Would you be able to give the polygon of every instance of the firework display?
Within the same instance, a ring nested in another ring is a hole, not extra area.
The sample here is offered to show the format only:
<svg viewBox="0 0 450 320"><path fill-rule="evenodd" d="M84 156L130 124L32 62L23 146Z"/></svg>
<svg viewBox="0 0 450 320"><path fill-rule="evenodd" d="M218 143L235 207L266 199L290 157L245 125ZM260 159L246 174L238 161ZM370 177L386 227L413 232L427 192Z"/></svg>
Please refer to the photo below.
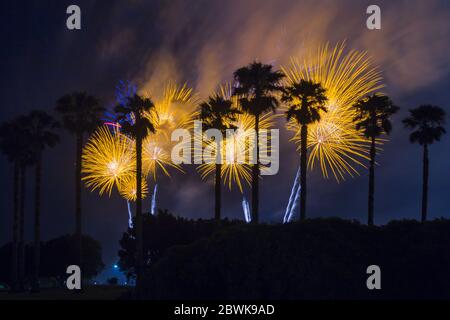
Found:
<svg viewBox="0 0 450 320"><path fill-rule="evenodd" d="M118 187L118 190L121 196L125 199L132 202L136 201L137 197L137 181L135 173L134 175L128 176L124 179L123 179L121 183ZM147 197L148 193L148 188L146 180L143 177L142 182L142 197L143 199Z"/></svg>
<svg viewBox="0 0 450 320"><path fill-rule="evenodd" d="M155 133L148 136L143 143L143 167L145 175L151 175L156 182L158 170L161 170L164 175L171 177L168 168L172 168L182 172L181 167L172 162L170 156L170 152L173 145L171 141L171 135L174 129L186 129L190 127L195 114L196 95L194 94L192 89L188 88L186 84L179 86L174 83L170 82L164 86L162 97L155 100L155 108L143 115L148 118L155 128Z"/></svg>
<svg viewBox="0 0 450 320"><path fill-rule="evenodd" d="M254 151L255 144L254 117L243 112L239 102L239 97L232 94L233 88L230 83L220 86L216 94L222 97L226 100L232 101L234 107L241 112L236 116L236 120L228 124L235 128L233 133L225 137L219 144L221 152L222 162L221 175L225 183L231 191L233 184L237 186L242 194L244 182L250 185L251 179L251 157ZM205 137L203 132L201 136L194 137L203 142L200 148L208 150L203 155L203 163L197 168L203 179L214 173L215 169L215 160L217 156L217 143ZM275 118L275 114L269 113L260 117L260 130L266 130L272 128ZM264 155L267 155L268 146L260 142L260 148L261 160L264 161ZM201 151L195 154L202 154Z"/></svg>
<svg viewBox="0 0 450 320"><path fill-rule="evenodd" d="M328 45L321 46L317 51L309 54L302 58L292 58L290 65L282 67L288 85L298 82L302 79L316 83L320 83L325 90L328 101L326 105L327 112L322 112L320 122L308 125L308 147L310 151L308 165L312 170L318 162L324 176L329 177L331 173L338 181L344 179L346 174L352 176L358 173L356 166L364 166L362 159L368 159L368 152L369 148L367 140L360 131L356 130L354 123L355 111L352 107L361 98L382 88L382 77L377 67L373 66L370 58L366 52L360 52L355 50L345 53L345 43L340 43L333 48ZM300 146L300 127L293 119L287 123L287 128L294 133L293 140Z"/></svg>
<svg viewBox="0 0 450 320"><path fill-rule="evenodd" d="M100 195L106 193L110 196L114 186L120 187L125 181L134 175L135 161L133 142L128 138L120 133L118 128L111 128L107 126L102 126L93 134L84 148L82 157L83 161L82 172L84 176L83 179L87 187L93 190L99 190Z"/></svg>

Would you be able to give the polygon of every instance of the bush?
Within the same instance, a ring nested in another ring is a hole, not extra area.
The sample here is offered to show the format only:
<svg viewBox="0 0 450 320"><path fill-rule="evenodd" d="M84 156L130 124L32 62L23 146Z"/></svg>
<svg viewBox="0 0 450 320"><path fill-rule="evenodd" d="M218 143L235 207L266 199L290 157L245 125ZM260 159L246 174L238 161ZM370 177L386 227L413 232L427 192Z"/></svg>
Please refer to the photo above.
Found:
<svg viewBox="0 0 450 320"><path fill-rule="evenodd" d="M146 273L145 290L147 298L158 299L327 299L430 298L450 299L450 222L446 220L430 222L424 225L411 221L393 222L384 227L374 228L338 219L320 219L286 225L237 225L215 233L209 237L184 246L174 246ZM381 279L382 290L369 291L366 286L366 269L371 264L380 265L382 273Z"/></svg>
<svg viewBox="0 0 450 320"><path fill-rule="evenodd" d="M47 278L55 278L60 280L61 282L67 278L66 269L69 265L76 264L77 250L77 241L74 235L65 235L45 242L41 242L41 255L40 276ZM91 279L97 275L104 267L102 260L102 249L100 243L96 240L89 236L83 235L82 239L83 251L83 261L82 274L85 279ZM9 281L11 269L11 242L0 248L0 281ZM26 278L31 279L33 271L33 245L26 245L25 250Z"/></svg>
<svg viewBox="0 0 450 320"><path fill-rule="evenodd" d="M160 210L156 216L148 214L144 215L143 220L143 236L144 234L143 244L145 256L143 260L147 262L147 268L156 263L165 253L167 249L176 246L189 244L199 239L210 237L217 230L244 223L240 221L233 221L223 220L219 226L214 220L190 220L180 217L176 217L165 211ZM120 241L121 249L119 252L119 268L129 279L135 276L134 266L135 262L135 247L136 245L134 229L129 229L123 235Z"/></svg>

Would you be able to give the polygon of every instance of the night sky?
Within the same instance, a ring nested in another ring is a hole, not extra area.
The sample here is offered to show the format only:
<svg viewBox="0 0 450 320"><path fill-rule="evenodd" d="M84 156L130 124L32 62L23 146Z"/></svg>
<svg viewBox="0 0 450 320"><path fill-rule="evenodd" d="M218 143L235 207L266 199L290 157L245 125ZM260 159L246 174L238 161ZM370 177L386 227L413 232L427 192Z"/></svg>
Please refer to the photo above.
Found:
<svg viewBox="0 0 450 320"><path fill-rule="evenodd" d="M450 114L450 6L449 0L435 1L376 1L382 10L382 31L370 31L365 27L366 8L375 1L332 1L180 0L77 1L49 0L24 1L2 0L0 6L0 25L1 43L0 58L1 122L36 109L52 112L57 99L64 94L79 90L85 90L99 97L107 108L114 105L114 90L119 80L131 80L142 88L156 88L167 80L186 82L205 97L220 83L231 80L233 71L256 59L279 66L309 49L328 41L332 44L346 40L348 49L368 50L383 72L387 93L402 110L393 118L394 130L378 159L376 171L375 222L381 225L393 219L418 219L420 215L422 152L421 146L409 144L408 133L400 123L409 109L425 103L438 104ZM43 240L74 232L74 176L75 138L61 130L61 144L44 154L42 213L42 230ZM368 173L361 167L361 175L338 184L334 179L324 179L319 171L310 172L308 190L308 214L311 218L334 216L366 222ZM127 226L127 203L116 193L110 198L85 190L83 194L83 230L101 242L108 271L115 261L121 235ZM192 218L209 218L213 217L214 193L212 181L202 182L194 167L186 167L187 174L175 173L172 179L162 178L159 182L158 207L165 208L177 215ZM281 222L299 161L294 145L288 141L290 136L280 120L281 143L280 170L278 175L264 178L261 184L261 219L267 222ZM430 149L430 179L429 218L450 217L450 140L448 136ZM0 232L0 246L11 239L12 225L12 165L1 155ZM242 195L236 190L230 192L224 188L223 213L230 218L243 218L241 203ZM82 31L69 31L66 27L66 8L71 4L80 5L82 12ZM27 197L26 236L31 241L33 233L32 173L29 169ZM244 192L248 198L251 192L248 187ZM143 206L148 211L150 204L148 200Z"/></svg>

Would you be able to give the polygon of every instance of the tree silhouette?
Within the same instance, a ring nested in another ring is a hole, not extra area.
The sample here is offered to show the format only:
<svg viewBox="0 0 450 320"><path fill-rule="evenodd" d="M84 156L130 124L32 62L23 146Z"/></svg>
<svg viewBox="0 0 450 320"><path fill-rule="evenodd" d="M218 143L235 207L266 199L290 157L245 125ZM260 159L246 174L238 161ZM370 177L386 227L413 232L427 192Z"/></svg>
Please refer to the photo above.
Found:
<svg viewBox="0 0 450 320"><path fill-rule="evenodd" d="M40 246L41 242L40 233L41 189L42 163L42 154L45 149L49 147L54 147L59 140L59 136L54 133L54 130L59 127L59 123L54 120L52 116L43 111L35 110L28 115L21 117L21 121L24 125L24 130L27 130L29 137L30 137L29 144L32 155L33 162L35 166L35 212L34 235L34 267L32 289L35 293L39 291L39 277L40 255Z"/></svg>
<svg viewBox="0 0 450 320"><path fill-rule="evenodd" d="M55 108L56 112L60 114L62 125L67 131L75 135L76 139L75 184L75 215L76 223L75 234L78 239L79 249L77 258L76 258L78 265L82 266L82 243L81 239L82 233L82 220L81 197L81 178L82 156L82 151L85 134L88 134L95 130L100 124L100 118L105 109L99 103L98 99L84 92L75 92L70 94L65 95L58 100Z"/></svg>
<svg viewBox="0 0 450 320"><path fill-rule="evenodd" d="M440 140L441 136L446 133L444 127L446 114L444 110L437 106L429 105L422 105L414 109L409 110L410 116L403 120L405 127L414 131L410 135L410 139L411 143L417 143L423 146L424 149L423 154L423 173L422 196L422 206L421 219L423 223L427 220L428 189L429 171L429 146L435 142Z"/></svg>
<svg viewBox="0 0 450 320"><path fill-rule="evenodd" d="M288 104L289 108L286 113L287 121L294 119L300 127L301 145L300 178L301 182L300 199L300 218L302 221L306 219L306 207L307 185L307 149L308 125L320 121L321 116L320 112L327 112L325 105L328 99L325 94L326 90L319 83L315 83L311 81L302 80L298 83L294 83L284 89L282 97L282 101Z"/></svg>
<svg viewBox="0 0 450 320"><path fill-rule="evenodd" d="M136 291L138 299L141 295L143 264L143 257L142 208L142 141L151 133L155 133L155 128L148 118L144 117L144 113L149 112L155 108L154 104L151 99L143 97L136 94L127 98L126 104L120 104L115 107L115 111L118 115L116 120L121 124L121 131L135 139L136 153L136 190L137 188L136 197L136 252ZM130 115L132 119L130 120Z"/></svg>
<svg viewBox="0 0 450 320"><path fill-rule="evenodd" d="M275 111L279 103L275 93L281 91L282 87L279 84L284 76L282 72L278 71L273 71L271 65L266 65L259 62L254 62L249 65L239 69L234 72L234 77L236 84L233 94L240 97L240 101L243 111L254 116L255 120L255 131L256 137L255 141L256 149L256 161L253 165L252 170L252 221L257 224L259 220L259 180L260 174L259 151L259 124L260 116L270 111Z"/></svg>
<svg viewBox="0 0 450 320"><path fill-rule="evenodd" d="M200 119L205 130L212 129L218 129L224 137L227 129L237 129L231 123L236 120L236 115L240 113L233 105L232 101L224 99L224 98L217 95L213 97L209 97L209 100L200 104ZM219 143L217 143L216 152L216 159L217 159L215 171L215 218L218 223L221 219L221 181L222 163L223 157L221 147Z"/></svg>
<svg viewBox="0 0 450 320"><path fill-rule="evenodd" d="M354 119L357 130L361 130L367 139L371 140L370 151L369 185L368 206L368 225L373 227L374 221L374 202L375 180L375 172L374 172L376 152L376 138L384 134L389 134L392 129L390 118L393 115L399 110L399 107L395 106L388 96L377 94L373 94L373 95L363 98L357 101L354 106L357 114Z"/></svg>
<svg viewBox="0 0 450 320"><path fill-rule="evenodd" d="M12 259L11 264L12 270L11 275L12 291L19 292L24 290L25 256L24 230L25 208L25 197L26 167L32 163L30 148L30 137L28 133L24 128L24 124L21 118L17 118L9 122L4 123L0 128L0 146L2 151L14 165L13 200L13 236Z"/></svg>

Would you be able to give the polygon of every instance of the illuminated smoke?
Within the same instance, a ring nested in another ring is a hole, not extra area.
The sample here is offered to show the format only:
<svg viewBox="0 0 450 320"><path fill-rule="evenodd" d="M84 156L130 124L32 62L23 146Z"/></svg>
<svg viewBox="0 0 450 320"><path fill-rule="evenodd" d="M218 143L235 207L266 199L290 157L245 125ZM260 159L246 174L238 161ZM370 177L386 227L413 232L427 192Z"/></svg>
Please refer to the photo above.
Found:
<svg viewBox="0 0 450 320"><path fill-rule="evenodd" d="M248 200L244 197L242 201L242 205L244 214L245 221L248 223L252 222L251 221L250 209Z"/></svg>
<svg viewBox="0 0 450 320"><path fill-rule="evenodd" d="M283 223L288 223L292 221L295 211L295 210L298 206L298 204L301 186L300 183L300 167L297 172L291 192L283 221Z"/></svg>

